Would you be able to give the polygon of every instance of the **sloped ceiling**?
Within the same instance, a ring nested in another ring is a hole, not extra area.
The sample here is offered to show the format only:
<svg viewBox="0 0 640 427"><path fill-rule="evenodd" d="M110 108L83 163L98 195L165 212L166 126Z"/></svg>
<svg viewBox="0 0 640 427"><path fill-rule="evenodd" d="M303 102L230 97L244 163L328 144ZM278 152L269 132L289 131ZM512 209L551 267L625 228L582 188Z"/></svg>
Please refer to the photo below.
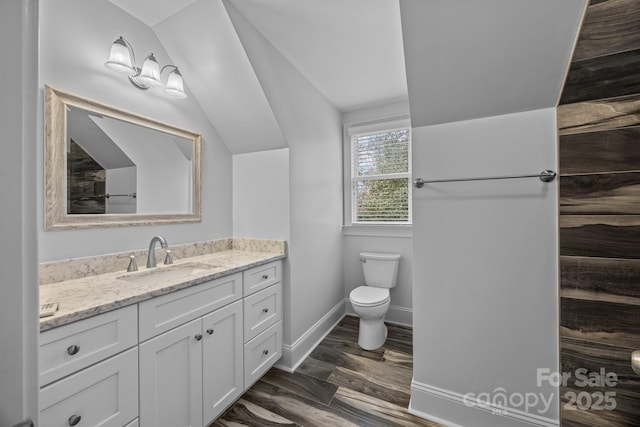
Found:
<svg viewBox="0 0 640 427"><path fill-rule="evenodd" d="M340 110L347 111L387 102L407 99L398 2L393 0L242 0L232 2L260 32L313 84ZM178 1L134 0L109 0L151 27L165 47L175 64L179 66L192 96L196 98L232 154L279 148L288 146L265 95L237 36L221 0L182 0Z"/></svg>
<svg viewBox="0 0 640 427"><path fill-rule="evenodd" d="M231 0L232 4L310 81L340 110L348 111L383 103L407 98L407 91L402 43L400 12L397 0L319 0L311 1L289 0Z"/></svg>
<svg viewBox="0 0 640 427"><path fill-rule="evenodd" d="M557 105L575 41L587 0L404 0L400 4L412 125L416 127L553 107Z"/></svg>
<svg viewBox="0 0 640 427"><path fill-rule="evenodd" d="M198 0L107 0L143 22L148 26L152 27Z"/></svg>
<svg viewBox="0 0 640 427"><path fill-rule="evenodd" d="M587 0L229 0L238 11L332 103L341 111L352 111L393 101L409 99L413 127L551 107L556 106ZM181 68L187 85L232 153L239 153L286 147L287 143L221 0L110 0L152 27L176 65Z"/></svg>
<svg viewBox="0 0 640 427"><path fill-rule="evenodd" d="M251 152L287 147L287 144L262 89L224 7L220 0L199 0L156 25L153 29L171 57L181 69L184 78L192 93L232 154Z"/></svg>

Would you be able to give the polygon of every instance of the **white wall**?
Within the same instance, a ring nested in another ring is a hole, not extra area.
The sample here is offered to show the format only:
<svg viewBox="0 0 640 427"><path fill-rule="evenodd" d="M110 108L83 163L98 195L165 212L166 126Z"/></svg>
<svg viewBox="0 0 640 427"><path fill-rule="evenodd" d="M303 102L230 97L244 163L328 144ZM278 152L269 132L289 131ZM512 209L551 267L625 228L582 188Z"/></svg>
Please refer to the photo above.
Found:
<svg viewBox="0 0 640 427"><path fill-rule="evenodd" d="M2 100L0 104L0 121L2 153L0 157L0 199L2 203L0 214L0 234L2 241L0 251L0 426L12 426L28 418L37 420L37 335L38 331L37 314L38 289L37 283L36 196L36 176L34 171L39 165L36 159L37 83L37 39L38 9L36 0L0 1L0 53L12 64L4 69L0 85Z"/></svg>
<svg viewBox="0 0 640 427"><path fill-rule="evenodd" d="M275 239L288 241L290 237L289 172L289 149L280 149L233 155L233 236L240 238Z"/></svg>
<svg viewBox="0 0 640 427"><path fill-rule="evenodd" d="M136 166L116 168L106 170L106 192L110 194L132 194L129 192L137 190ZM107 213L136 213L136 198L130 197L122 197L118 196L107 199L106 208Z"/></svg>
<svg viewBox="0 0 640 427"><path fill-rule="evenodd" d="M112 72L103 66L108 57L111 44L120 34L133 44L139 63L152 51L161 65L173 62L150 28L106 0L55 0L40 2L40 87L46 84L182 128L203 134L202 161L203 223L193 224L114 228L45 232L39 227L40 262L146 248L151 237L157 234L163 234L170 244L174 244L228 237L232 234L231 156L192 95L186 101L165 97L160 89L141 91L133 87L124 75ZM38 222L42 224L43 177L40 169L38 175ZM38 156L41 165L43 157L42 125L39 129ZM189 77L185 72L184 77L188 91Z"/></svg>
<svg viewBox="0 0 640 427"><path fill-rule="evenodd" d="M386 321L408 325L412 325L412 309L413 305L412 290L412 277L413 251L411 226L354 226L343 228L343 243L344 247L343 266L343 281L345 289L346 309L349 314L356 315L348 300L351 290L364 284L364 277L361 263L359 257L359 253L367 251L399 253L401 257L396 287L391 290L391 306L385 318ZM408 100L386 103L373 107L351 111L342 114L342 119L345 127L364 124L376 121L409 116L409 105ZM349 142L346 135L343 150L345 171L349 171ZM343 188L344 195L349 198L350 184L346 179Z"/></svg>
<svg viewBox="0 0 640 427"><path fill-rule="evenodd" d="M290 236L288 257L285 266L284 301L284 353L279 366L292 370L343 314L342 247L341 230L342 206L340 198L342 182L342 130L340 113L280 52L258 33L253 25L229 3L224 1L226 8L281 128L289 146Z"/></svg>
<svg viewBox="0 0 640 427"><path fill-rule="evenodd" d="M537 368L548 368L556 372L558 365L558 320L557 181L546 183L532 179L432 184L415 191L413 198L414 216L413 235L414 257L421 261L413 263L414 329L414 377L411 406L413 411L465 426L517 426L519 416L542 425L554 425L558 418L558 389L546 385L538 387L536 383ZM413 160L414 176L429 179L539 173L546 169L556 170L557 125L555 108L413 129ZM501 386L509 397L516 393L540 393L553 401L547 412L538 412L543 406L527 408L511 404L508 415L502 416L464 405L463 398L466 393L492 393Z"/></svg>
<svg viewBox="0 0 640 427"><path fill-rule="evenodd" d="M125 193L137 192L137 212L147 214L171 214L193 212L193 205L190 191L193 179L192 156L187 157L180 147L173 136L114 120L97 120L99 125L111 139L136 166L137 178Z"/></svg>

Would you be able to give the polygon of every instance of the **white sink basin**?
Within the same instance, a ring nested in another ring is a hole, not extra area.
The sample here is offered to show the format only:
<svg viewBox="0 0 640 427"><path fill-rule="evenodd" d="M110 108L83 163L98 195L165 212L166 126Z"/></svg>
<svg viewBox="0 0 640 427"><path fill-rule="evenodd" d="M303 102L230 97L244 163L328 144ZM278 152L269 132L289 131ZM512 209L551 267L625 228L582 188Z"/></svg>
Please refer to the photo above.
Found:
<svg viewBox="0 0 640 427"><path fill-rule="evenodd" d="M221 267L216 265L195 262L168 266L160 266L155 268L137 272L128 273L116 278L137 284L156 283L160 281L173 281L177 282L184 281L203 276Z"/></svg>

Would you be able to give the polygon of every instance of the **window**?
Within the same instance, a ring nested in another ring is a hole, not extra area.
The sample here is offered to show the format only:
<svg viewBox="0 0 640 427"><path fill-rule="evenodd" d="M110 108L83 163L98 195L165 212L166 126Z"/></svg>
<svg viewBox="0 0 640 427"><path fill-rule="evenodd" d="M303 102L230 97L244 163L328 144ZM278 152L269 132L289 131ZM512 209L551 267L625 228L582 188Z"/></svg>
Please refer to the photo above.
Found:
<svg viewBox="0 0 640 427"><path fill-rule="evenodd" d="M350 186L351 224L411 224L411 187L410 183L411 173L411 130L406 120L402 120L402 125L396 121L392 123L378 123L374 126L361 126L349 128L348 133L350 141Z"/></svg>

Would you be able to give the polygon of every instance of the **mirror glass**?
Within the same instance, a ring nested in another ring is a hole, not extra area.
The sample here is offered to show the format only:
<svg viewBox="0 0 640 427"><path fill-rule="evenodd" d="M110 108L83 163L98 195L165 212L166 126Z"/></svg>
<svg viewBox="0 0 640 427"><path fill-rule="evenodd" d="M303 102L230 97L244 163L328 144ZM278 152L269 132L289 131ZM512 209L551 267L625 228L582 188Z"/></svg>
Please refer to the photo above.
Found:
<svg viewBox="0 0 640 427"><path fill-rule="evenodd" d="M47 86L45 92L46 101L45 146L45 229L51 229L135 225L200 221L200 135L164 124L61 91Z"/></svg>

